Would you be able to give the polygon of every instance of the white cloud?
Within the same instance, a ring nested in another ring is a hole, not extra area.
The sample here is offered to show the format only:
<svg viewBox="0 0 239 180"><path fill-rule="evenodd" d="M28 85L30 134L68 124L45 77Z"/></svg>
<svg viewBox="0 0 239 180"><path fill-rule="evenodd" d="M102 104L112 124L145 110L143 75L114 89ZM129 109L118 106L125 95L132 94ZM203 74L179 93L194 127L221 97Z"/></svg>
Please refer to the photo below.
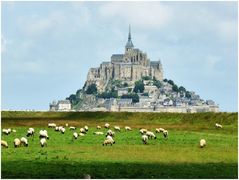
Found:
<svg viewBox="0 0 239 180"><path fill-rule="evenodd" d="M167 6L159 2L108 2L103 4L103 5L99 7L99 16L102 18L111 22L118 22L118 20L121 24L122 22L128 24L128 23L133 24L134 27L143 28L154 28L158 29L163 27L170 21L171 15L171 9Z"/></svg>

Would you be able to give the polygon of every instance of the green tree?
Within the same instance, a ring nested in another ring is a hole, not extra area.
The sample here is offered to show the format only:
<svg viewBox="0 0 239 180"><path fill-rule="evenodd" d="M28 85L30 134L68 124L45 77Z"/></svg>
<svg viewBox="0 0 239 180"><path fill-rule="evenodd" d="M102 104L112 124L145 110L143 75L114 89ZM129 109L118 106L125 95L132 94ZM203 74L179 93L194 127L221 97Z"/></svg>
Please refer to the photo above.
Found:
<svg viewBox="0 0 239 180"><path fill-rule="evenodd" d="M178 92L178 87L175 83L172 88L173 91Z"/></svg>
<svg viewBox="0 0 239 180"><path fill-rule="evenodd" d="M169 81L167 82L173 86L174 84L175 83L171 80L167 80Z"/></svg>
<svg viewBox="0 0 239 180"><path fill-rule="evenodd" d="M93 84L89 85L86 91L87 94L96 94L97 92L97 88L96 84Z"/></svg>
<svg viewBox="0 0 239 180"><path fill-rule="evenodd" d="M126 82L124 82L123 86L126 87L128 87L128 83Z"/></svg>
<svg viewBox="0 0 239 180"><path fill-rule="evenodd" d="M137 92L143 93L144 89L144 83L143 82L139 80L140 81L136 81L135 84L135 86L133 91L136 93L139 93Z"/></svg>
<svg viewBox="0 0 239 180"><path fill-rule="evenodd" d="M153 82L153 86L154 85L158 88L162 87L162 85L160 81L158 80L157 80Z"/></svg>
<svg viewBox="0 0 239 180"><path fill-rule="evenodd" d="M187 90L185 95L187 98L191 98L191 93L188 91Z"/></svg>
<svg viewBox="0 0 239 180"><path fill-rule="evenodd" d="M151 80L152 79L151 76L142 76L142 80Z"/></svg>
<svg viewBox="0 0 239 180"><path fill-rule="evenodd" d="M121 99L124 99L131 98L133 103L135 103L139 102L139 98L138 94L134 93L130 93L132 94L125 94L121 96Z"/></svg>
<svg viewBox="0 0 239 180"><path fill-rule="evenodd" d="M166 79L162 80L165 82L168 82L168 80Z"/></svg>
<svg viewBox="0 0 239 180"><path fill-rule="evenodd" d="M182 86L179 87L179 92L186 92L186 89Z"/></svg>

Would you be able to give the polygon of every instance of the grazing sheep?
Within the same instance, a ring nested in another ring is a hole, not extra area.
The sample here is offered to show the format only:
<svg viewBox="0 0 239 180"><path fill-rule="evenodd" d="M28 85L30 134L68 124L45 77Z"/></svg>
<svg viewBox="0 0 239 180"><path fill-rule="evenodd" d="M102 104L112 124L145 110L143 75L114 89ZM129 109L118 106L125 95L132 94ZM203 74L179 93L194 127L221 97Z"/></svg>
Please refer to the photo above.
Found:
<svg viewBox="0 0 239 180"><path fill-rule="evenodd" d="M59 127L57 125L55 128L55 131L59 131Z"/></svg>
<svg viewBox="0 0 239 180"><path fill-rule="evenodd" d="M7 129L3 129L2 132L3 134L8 135L10 134L9 130Z"/></svg>
<svg viewBox="0 0 239 180"><path fill-rule="evenodd" d="M28 140L24 137L23 136L20 140L22 145L28 147Z"/></svg>
<svg viewBox="0 0 239 180"><path fill-rule="evenodd" d="M114 133L115 134L112 130L108 130L106 134L107 137L108 135L114 137Z"/></svg>
<svg viewBox="0 0 239 180"><path fill-rule="evenodd" d="M76 140L78 137L78 133L74 132L73 135L73 136Z"/></svg>
<svg viewBox="0 0 239 180"><path fill-rule="evenodd" d="M8 132L11 133L13 131L9 128L8 127Z"/></svg>
<svg viewBox="0 0 239 180"><path fill-rule="evenodd" d="M112 144L116 144L114 143L116 142L110 139L106 139L106 141L105 139L102 145L104 146L104 145L108 146L106 145L109 144L112 146Z"/></svg>
<svg viewBox="0 0 239 180"><path fill-rule="evenodd" d="M167 138L168 136L168 131L166 130L163 131L164 138Z"/></svg>
<svg viewBox="0 0 239 180"><path fill-rule="evenodd" d="M65 126L68 127L68 123L66 123Z"/></svg>
<svg viewBox="0 0 239 180"><path fill-rule="evenodd" d="M142 137L141 137L144 144L147 144L148 140L148 136L146 135L142 135Z"/></svg>
<svg viewBox="0 0 239 180"><path fill-rule="evenodd" d="M108 129L110 126L110 124L109 123L105 123L105 126L104 127Z"/></svg>
<svg viewBox="0 0 239 180"><path fill-rule="evenodd" d="M48 123L48 128L55 128L56 126L56 124L54 123Z"/></svg>
<svg viewBox="0 0 239 180"><path fill-rule="evenodd" d="M152 138L156 139L156 137L153 132L149 131L147 131L146 134L148 137L152 139Z"/></svg>
<svg viewBox="0 0 239 180"><path fill-rule="evenodd" d="M40 130L39 135L40 140L42 138L50 139L49 138L48 134L46 130Z"/></svg>
<svg viewBox="0 0 239 180"><path fill-rule="evenodd" d="M222 128L222 125L217 123L215 125L216 128Z"/></svg>
<svg viewBox="0 0 239 180"><path fill-rule="evenodd" d="M27 137L32 136L34 137L34 128L29 128L27 132L27 136L26 134Z"/></svg>
<svg viewBox="0 0 239 180"><path fill-rule="evenodd" d="M70 126L69 129L72 130L76 130L76 127L72 126Z"/></svg>
<svg viewBox="0 0 239 180"><path fill-rule="evenodd" d="M141 127L140 132L141 134L145 134L147 131L147 129L142 129Z"/></svg>
<svg viewBox="0 0 239 180"><path fill-rule="evenodd" d="M60 131L63 135L65 132L65 128L61 128Z"/></svg>
<svg viewBox="0 0 239 180"><path fill-rule="evenodd" d="M100 127L98 124L97 129L101 129L101 125Z"/></svg>
<svg viewBox="0 0 239 180"><path fill-rule="evenodd" d="M114 126L114 128L116 131L120 131L120 127L118 126Z"/></svg>
<svg viewBox="0 0 239 180"><path fill-rule="evenodd" d="M85 134L83 133L79 133L79 136L85 136Z"/></svg>
<svg viewBox="0 0 239 180"><path fill-rule="evenodd" d="M64 127L62 126L58 126L58 131L62 131L60 130Z"/></svg>
<svg viewBox="0 0 239 180"><path fill-rule="evenodd" d="M105 133L101 132L95 132L92 134L97 135L103 135Z"/></svg>
<svg viewBox="0 0 239 180"><path fill-rule="evenodd" d="M164 129L162 128L156 128L156 133L159 133L164 131Z"/></svg>
<svg viewBox="0 0 239 180"><path fill-rule="evenodd" d="M84 126L85 131L87 132L89 128L87 127L89 126Z"/></svg>
<svg viewBox="0 0 239 180"><path fill-rule="evenodd" d="M47 146L47 143L46 138L42 138L41 140L40 138L40 143L41 147Z"/></svg>
<svg viewBox="0 0 239 180"><path fill-rule="evenodd" d="M80 128L80 133L82 133L86 134L86 130L84 128Z"/></svg>
<svg viewBox="0 0 239 180"><path fill-rule="evenodd" d="M8 143L6 141L2 140L1 141L1 146L4 147L8 148Z"/></svg>
<svg viewBox="0 0 239 180"><path fill-rule="evenodd" d="M205 145L206 147L206 140L205 139L201 139L200 142L200 146L202 149Z"/></svg>
<svg viewBox="0 0 239 180"><path fill-rule="evenodd" d="M132 131L132 130L129 126L125 126L125 130L128 131Z"/></svg>
<svg viewBox="0 0 239 180"><path fill-rule="evenodd" d="M20 146L21 142L20 139L16 138L15 140L14 138L14 146L15 148Z"/></svg>

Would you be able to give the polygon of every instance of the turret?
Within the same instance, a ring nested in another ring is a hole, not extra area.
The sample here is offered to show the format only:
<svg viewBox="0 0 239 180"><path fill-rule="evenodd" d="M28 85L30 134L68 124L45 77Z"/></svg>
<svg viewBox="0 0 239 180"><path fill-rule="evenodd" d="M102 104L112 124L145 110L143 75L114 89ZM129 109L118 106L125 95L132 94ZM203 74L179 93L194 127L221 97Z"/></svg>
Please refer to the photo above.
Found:
<svg viewBox="0 0 239 180"><path fill-rule="evenodd" d="M129 24L129 29L128 40L125 47L125 51L128 52L130 50L134 48L134 46L131 39L131 29Z"/></svg>

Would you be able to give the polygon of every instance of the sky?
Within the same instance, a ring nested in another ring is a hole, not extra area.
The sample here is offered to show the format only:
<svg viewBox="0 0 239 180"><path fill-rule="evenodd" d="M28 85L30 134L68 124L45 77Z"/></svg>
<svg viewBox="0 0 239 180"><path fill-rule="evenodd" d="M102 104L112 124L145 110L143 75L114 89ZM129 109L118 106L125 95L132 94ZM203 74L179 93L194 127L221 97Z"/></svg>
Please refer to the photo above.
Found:
<svg viewBox="0 0 239 180"><path fill-rule="evenodd" d="M124 47L127 41L129 23L131 27L132 41L135 47L147 52L148 57L153 61L160 59L164 70L164 77L173 80L178 86L184 86L187 90L196 92L203 99L212 99L219 105L221 111L233 112L238 111L238 61L238 35L237 2L214 2L154 2L87 2L83 1L73 2L12 2L1 2L1 109L22 110L28 109L43 110L48 110L50 101L64 99L83 87L90 67L98 67L102 61L110 61L111 54L124 53Z"/></svg>

